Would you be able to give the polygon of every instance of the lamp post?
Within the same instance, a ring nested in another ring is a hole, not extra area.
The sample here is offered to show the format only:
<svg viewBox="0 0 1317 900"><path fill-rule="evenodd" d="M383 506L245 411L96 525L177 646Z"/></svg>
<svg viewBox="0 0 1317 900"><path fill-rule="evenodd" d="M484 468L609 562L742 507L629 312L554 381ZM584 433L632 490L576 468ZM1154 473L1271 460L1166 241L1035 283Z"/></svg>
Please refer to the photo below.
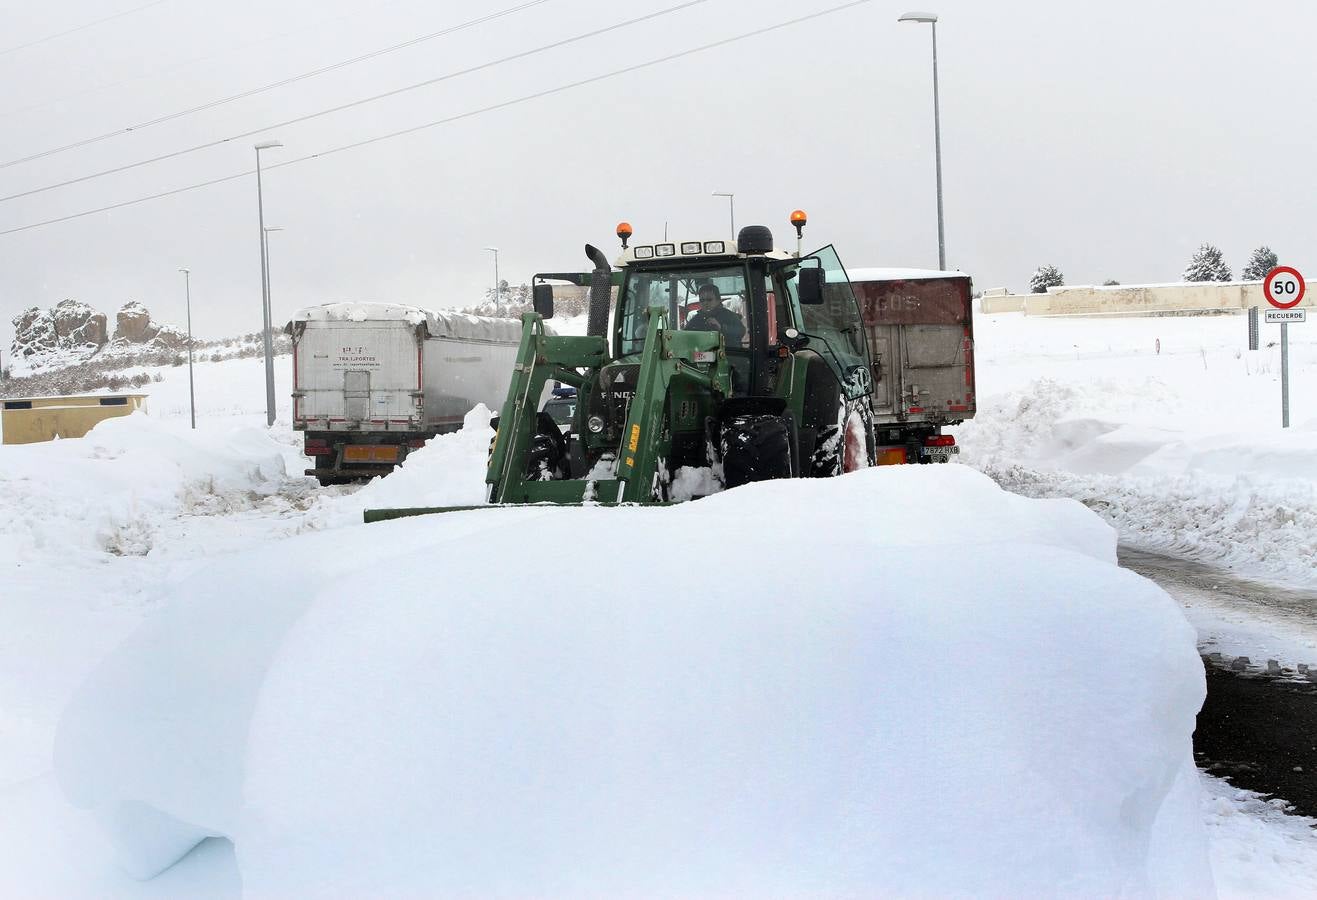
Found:
<svg viewBox="0 0 1317 900"><path fill-rule="evenodd" d="M265 267L265 274L267 289L266 301L264 310L265 324L267 328L272 328L273 324L272 305L272 271L270 262L268 234L285 230L280 226L264 226L262 230L265 237L264 245Z"/></svg>
<svg viewBox="0 0 1317 900"><path fill-rule="evenodd" d="M261 174L261 150L278 148L284 146L278 141L271 140L255 144L257 185L258 189L258 217L260 229L260 244L262 284L262 308L264 329L263 335L266 377L266 404L267 426L273 426L275 419L275 403L272 337L270 333L269 285L268 276L266 240L266 231L263 218L263 204Z"/></svg>
<svg viewBox="0 0 1317 900"><path fill-rule="evenodd" d="M939 90L937 66L936 25L938 18L937 14L924 12L909 12L899 17L898 22L926 23L931 25L932 35L932 53L934 100L936 185L939 269L946 270L944 230L940 128Z"/></svg>
<svg viewBox="0 0 1317 900"><path fill-rule="evenodd" d="M266 288L263 313L266 332L266 343L272 347L273 339L272 282L272 274L269 249L269 233L285 230L280 226L264 226L262 230L264 239L264 266ZM270 409L275 409L273 401L274 392L272 358L272 352L267 357L267 401Z"/></svg>
<svg viewBox="0 0 1317 900"><path fill-rule="evenodd" d="M191 428L195 430L196 426L193 366L193 342L190 311L190 269L181 267L177 270L185 275L185 292L188 345L189 396Z"/></svg>
<svg viewBox="0 0 1317 900"><path fill-rule="evenodd" d="M715 196L726 197L729 202L729 215L731 227L731 234L734 239L736 237L736 233L734 215L734 193L728 192L721 192L715 191L710 195Z"/></svg>
<svg viewBox="0 0 1317 900"><path fill-rule="evenodd" d="M498 260L499 248L495 247L483 247L483 251L489 251L493 253L494 267L495 302L496 312L501 299L501 283L499 277L499 271Z"/></svg>

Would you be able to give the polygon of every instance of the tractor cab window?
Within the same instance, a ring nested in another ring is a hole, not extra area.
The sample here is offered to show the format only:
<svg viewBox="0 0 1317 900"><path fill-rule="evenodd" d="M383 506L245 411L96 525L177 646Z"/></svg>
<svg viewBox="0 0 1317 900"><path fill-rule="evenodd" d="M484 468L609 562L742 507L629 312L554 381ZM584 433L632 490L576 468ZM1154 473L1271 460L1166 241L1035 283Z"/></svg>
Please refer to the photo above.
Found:
<svg viewBox="0 0 1317 900"><path fill-rule="evenodd" d="M657 306L668 310L668 328L683 330L714 330L722 332L728 351L737 352L748 346L748 312L749 300L744 266L736 265L713 268L628 271L620 299L621 318L621 356L642 351L648 323L646 312L648 307Z"/></svg>
<svg viewBox="0 0 1317 900"><path fill-rule="evenodd" d="M830 245L806 257L783 264L778 270L794 319L803 335L810 339L810 346L828 361L849 396L858 397L870 391L867 346L860 312L848 277L833 247ZM798 273L802 268L818 268L824 272L823 303L805 305L799 304ZM779 332L789 325L780 318L777 325Z"/></svg>

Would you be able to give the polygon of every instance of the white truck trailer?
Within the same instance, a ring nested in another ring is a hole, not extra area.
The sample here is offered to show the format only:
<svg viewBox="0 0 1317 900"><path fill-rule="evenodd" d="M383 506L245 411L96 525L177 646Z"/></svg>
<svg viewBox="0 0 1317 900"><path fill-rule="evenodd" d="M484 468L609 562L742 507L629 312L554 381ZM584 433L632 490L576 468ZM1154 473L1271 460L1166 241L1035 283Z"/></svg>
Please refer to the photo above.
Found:
<svg viewBox="0 0 1317 900"><path fill-rule="evenodd" d="M305 452L316 464L305 471L327 485L385 474L434 435L459 430L466 414L479 402L497 410L505 399L521 335L520 321L432 311L412 306L375 302L340 302L306 308L296 313L286 328L293 342L293 428L305 434Z"/></svg>
<svg viewBox="0 0 1317 900"><path fill-rule="evenodd" d="M871 357L873 391L871 399L878 464L945 462L959 450L952 435L943 432L944 427L975 417L976 407L971 278L964 273L917 269L876 268L850 270L848 274L862 315Z"/></svg>

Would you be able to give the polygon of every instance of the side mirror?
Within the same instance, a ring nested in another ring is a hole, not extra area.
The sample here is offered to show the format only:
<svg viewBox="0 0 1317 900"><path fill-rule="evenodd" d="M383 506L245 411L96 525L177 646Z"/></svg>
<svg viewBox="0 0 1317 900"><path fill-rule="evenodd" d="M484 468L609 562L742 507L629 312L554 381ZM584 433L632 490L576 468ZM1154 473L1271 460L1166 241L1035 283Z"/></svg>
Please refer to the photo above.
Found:
<svg viewBox="0 0 1317 900"><path fill-rule="evenodd" d="M800 305L819 305L823 303L823 289L826 279L824 269L811 267L798 269L798 297Z"/></svg>
<svg viewBox="0 0 1317 900"><path fill-rule="evenodd" d="M535 312L545 319L553 318L554 311L553 288L552 284L536 284L533 288L532 306Z"/></svg>

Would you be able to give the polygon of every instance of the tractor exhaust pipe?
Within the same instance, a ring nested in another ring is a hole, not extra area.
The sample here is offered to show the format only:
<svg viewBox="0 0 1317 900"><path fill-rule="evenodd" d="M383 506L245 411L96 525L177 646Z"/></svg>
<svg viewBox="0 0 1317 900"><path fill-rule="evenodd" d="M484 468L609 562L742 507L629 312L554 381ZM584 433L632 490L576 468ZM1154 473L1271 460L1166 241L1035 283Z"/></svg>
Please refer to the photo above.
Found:
<svg viewBox="0 0 1317 900"><path fill-rule="evenodd" d="M587 335L592 336L606 336L611 303L611 267L605 256L598 248L588 244L585 247L586 256L596 265L592 273L589 299L587 325Z"/></svg>

